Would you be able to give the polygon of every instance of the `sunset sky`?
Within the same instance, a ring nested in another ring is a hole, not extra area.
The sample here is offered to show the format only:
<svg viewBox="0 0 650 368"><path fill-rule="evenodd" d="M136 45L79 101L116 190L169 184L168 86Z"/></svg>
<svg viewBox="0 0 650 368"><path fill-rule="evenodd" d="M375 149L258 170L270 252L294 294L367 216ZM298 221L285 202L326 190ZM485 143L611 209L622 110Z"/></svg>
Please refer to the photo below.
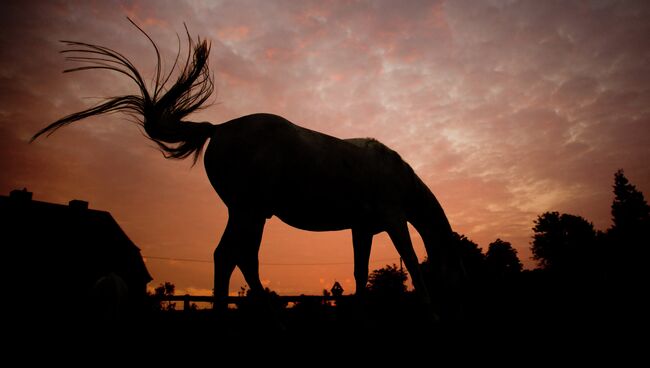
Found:
<svg viewBox="0 0 650 368"><path fill-rule="evenodd" d="M134 83L115 73L97 71L62 74L62 70L76 64L64 62L60 40L76 40L108 46L128 56L150 78L156 58L148 42L125 18L130 17L153 37L170 67L185 23L191 33L212 41L210 64L217 86L213 105L188 119L217 123L254 112L274 112L302 126L342 138L373 137L399 152L438 197L454 229L485 248L498 237L513 244L526 268L535 267L529 250L534 218L545 211L558 211L583 216L603 231L610 226L613 174L620 167L635 186L650 196L650 1L283 1L253 0L223 1L2 1L0 13L0 195L26 186L37 200L66 204L71 199L88 200L91 208L109 211L144 254L155 284L170 280L179 291L207 295L212 286L212 253L228 220L226 208L209 184L201 162L191 169L191 161L166 160L124 115L109 115L76 123L30 145L29 137L52 121L98 102L98 97L135 93ZM338 280L347 293L354 291L350 232L314 233L297 230L274 218L267 222L260 254L262 283L281 294L319 294ZM400 261L386 234L375 236L370 269ZM238 270L231 281L232 293L245 284ZM412 232L419 257L426 255L416 232ZM157 259L151 257L199 260L203 262Z"/></svg>

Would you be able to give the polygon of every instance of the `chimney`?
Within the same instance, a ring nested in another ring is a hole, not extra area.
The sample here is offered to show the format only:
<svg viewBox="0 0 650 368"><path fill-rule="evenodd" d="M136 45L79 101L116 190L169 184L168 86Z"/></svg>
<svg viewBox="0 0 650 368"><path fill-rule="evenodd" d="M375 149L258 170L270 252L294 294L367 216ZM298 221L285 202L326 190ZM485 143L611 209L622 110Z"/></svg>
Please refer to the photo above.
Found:
<svg viewBox="0 0 650 368"><path fill-rule="evenodd" d="M33 193L26 190L28 189L24 188L21 190L15 189L10 192L10 198L17 201L24 202L31 202Z"/></svg>
<svg viewBox="0 0 650 368"><path fill-rule="evenodd" d="M74 200L69 201L69 208L73 209L74 210L87 210L88 208L88 204L90 204L86 201L74 199Z"/></svg>

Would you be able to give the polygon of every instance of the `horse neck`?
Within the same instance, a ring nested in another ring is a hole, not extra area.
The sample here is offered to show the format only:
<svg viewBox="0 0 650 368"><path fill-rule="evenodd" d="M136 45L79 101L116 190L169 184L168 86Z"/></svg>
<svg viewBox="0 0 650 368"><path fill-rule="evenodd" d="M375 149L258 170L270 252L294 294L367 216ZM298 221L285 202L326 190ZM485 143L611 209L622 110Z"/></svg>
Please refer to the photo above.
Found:
<svg viewBox="0 0 650 368"><path fill-rule="evenodd" d="M411 202L411 208L409 212L409 221L419 233L423 240L429 259L445 258L451 245L453 234L450 224L440 204L428 187L418 178L416 179Z"/></svg>

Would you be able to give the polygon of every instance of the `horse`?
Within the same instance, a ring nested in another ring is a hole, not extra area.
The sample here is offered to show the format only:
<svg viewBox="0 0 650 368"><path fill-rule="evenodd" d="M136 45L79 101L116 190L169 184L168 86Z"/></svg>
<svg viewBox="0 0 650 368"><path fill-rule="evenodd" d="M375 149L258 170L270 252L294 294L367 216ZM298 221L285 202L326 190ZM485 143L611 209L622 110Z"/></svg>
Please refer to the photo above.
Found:
<svg viewBox="0 0 650 368"><path fill-rule="evenodd" d="M103 69L123 74L136 83L141 94L109 97L101 104L66 116L42 129L32 137L32 141L45 134L49 135L61 127L86 118L112 112L127 112L141 126L149 139L155 142L166 158L183 159L192 156L195 165L209 139L203 158L208 180L228 208L228 221L224 232L214 252L214 284L215 308L226 305L230 279L235 267L239 267L252 293L263 293L259 272L259 249L266 220L276 216L290 226L309 231L328 231L351 230L354 259L355 294L362 296L366 289L370 253L373 236L385 230L405 264L417 292L427 306L431 301L409 233L408 222L414 227L422 237L429 260L437 265L436 272L451 277L462 269L457 251L453 245L453 231L442 207L431 191L399 154L378 141L370 138L341 139L299 126L280 116L264 113L247 115L219 124L184 120L186 116L202 108L213 91L214 85L208 64L210 44L199 36L195 41L186 30L188 49L184 65L179 64L180 46L172 69L167 73L162 72L159 49L149 35L129 19L134 26L149 40L156 54L157 66L152 90L148 89L141 74L125 56L107 47L77 41L61 41L69 47L61 52L68 55L67 60L86 63L63 72ZM178 75L176 81L167 87L176 68Z"/></svg>

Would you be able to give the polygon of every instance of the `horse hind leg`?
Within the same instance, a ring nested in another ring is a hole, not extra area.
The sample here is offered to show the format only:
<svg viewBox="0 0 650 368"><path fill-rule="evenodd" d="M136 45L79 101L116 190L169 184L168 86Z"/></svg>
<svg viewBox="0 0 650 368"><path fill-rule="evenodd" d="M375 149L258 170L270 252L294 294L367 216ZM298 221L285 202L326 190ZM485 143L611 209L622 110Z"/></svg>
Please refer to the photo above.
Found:
<svg viewBox="0 0 650 368"><path fill-rule="evenodd" d="M240 269L245 279L248 284L253 295L260 295L265 291L260 280L259 271L259 251L266 219L264 216L241 216L238 221L240 226L239 241L237 256L237 265Z"/></svg>
<svg viewBox="0 0 650 368"><path fill-rule="evenodd" d="M214 284L215 310L222 310L227 308L227 301L230 279L235 266L239 266L252 292L257 293L263 291L259 276L257 255L259 248L266 218L231 212L223 235L214 253Z"/></svg>
<svg viewBox="0 0 650 368"><path fill-rule="evenodd" d="M249 306L253 312L248 314L250 318L251 327L258 329L269 329L274 332L281 331L285 331L286 329L280 318L279 313L270 296L265 290L260 280L259 271L259 250L266 218L265 216L261 216L246 214L237 214L239 215L231 217L236 220L237 233L237 251L236 262L250 288L251 298L252 304Z"/></svg>

